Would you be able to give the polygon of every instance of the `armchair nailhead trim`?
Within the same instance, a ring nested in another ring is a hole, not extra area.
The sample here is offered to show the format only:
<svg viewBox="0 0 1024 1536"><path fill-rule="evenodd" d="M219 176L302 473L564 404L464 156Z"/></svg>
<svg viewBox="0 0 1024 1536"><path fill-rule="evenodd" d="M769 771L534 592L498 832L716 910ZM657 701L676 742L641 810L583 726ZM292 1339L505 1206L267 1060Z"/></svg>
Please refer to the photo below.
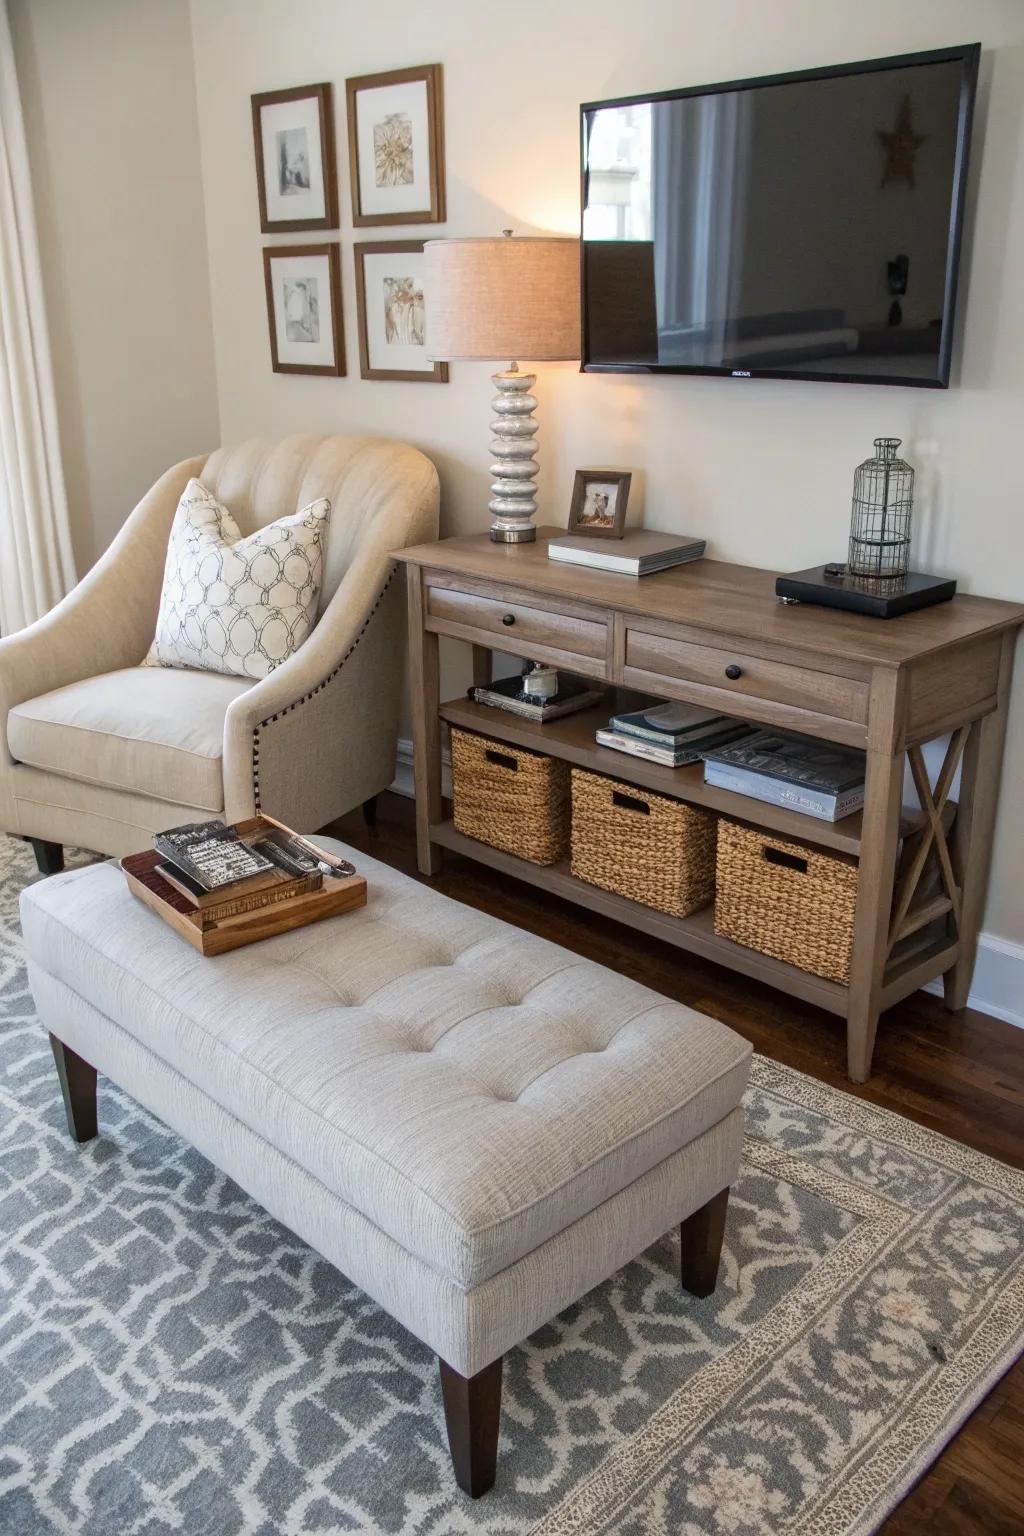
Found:
<svg viewBox="0 0 1024 1536"><path fill-rule="evenodd" d="M333 670L307 693L274 714L259 722L253 731L252 754L252 776L255 810L258 815L261 809L261 799L259 775L260 732L264 727L281 719L320 693L336 677L355 650L382 602L399 568L393 564L391 571L367 617L346 653Z"/></svg>

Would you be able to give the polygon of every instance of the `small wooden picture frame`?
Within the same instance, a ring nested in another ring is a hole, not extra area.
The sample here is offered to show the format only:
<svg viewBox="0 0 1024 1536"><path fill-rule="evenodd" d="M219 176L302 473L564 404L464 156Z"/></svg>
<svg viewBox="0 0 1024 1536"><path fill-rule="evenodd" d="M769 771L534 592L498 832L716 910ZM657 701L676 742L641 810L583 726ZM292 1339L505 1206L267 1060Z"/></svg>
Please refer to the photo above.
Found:
<svg viewBox="0 0 1024 1536"><path fill-rule="evenodd" d="M615 539L623 538L631 477L631 472L596 469L581 469L576 471L568 527L569 534Z"/></svg>
<svg viewBox="0 0 1024 1536"><path fill-rule="evenodd" d="M263 259L273 372L285 373L342 376L346 373L342 313L340 250L338 241L317 245L277 245L263 248Z"/></svg>
<svg viewBox="0 0 1024 1536"><path fill-rule="evenodd" d="M252 95L251 102L261 230L265 233L326 230L338 228L338 182L335 147L332 85L327 82Z"/></svg>
<svg viewBox="0 0 1024 1536"><path fill-rule="evenodd" d="M442 68L440 63L346 79L346 93L353 223L356 227L441 222L446 218L445 193Z"/></svg>
<svg viewBox="0 0 1024 1536"><path fill-rule="evenodd" d="M427 356L425 342L425 308L423 286L423 240L399 240L375 242L357 242L354 246L358 338L362 379L426 382L448 382L448 367L446 362L432 362Z"/></svg>

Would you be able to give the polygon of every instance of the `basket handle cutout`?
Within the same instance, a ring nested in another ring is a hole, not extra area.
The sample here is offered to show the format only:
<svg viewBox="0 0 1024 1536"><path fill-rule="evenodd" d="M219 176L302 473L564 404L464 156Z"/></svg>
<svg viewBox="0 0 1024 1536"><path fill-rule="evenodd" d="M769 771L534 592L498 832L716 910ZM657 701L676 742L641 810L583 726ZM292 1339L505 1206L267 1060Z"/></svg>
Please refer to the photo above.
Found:
<svg viewBox="0 0 1024 1536"><path fill-rule="evenodd" d="M613 790L612 795L613 804L623 809L646 815L650 815L650 807L648 803L638 797L627 794L617 790Z"/></svg>
<svg viewBox="0 0 1024 1536"><path fill-rule="evenodd" d="M765 846L762 850L763 858L768 862L806 875L808 868L808 862L806 858L802 858L771 846Z"/></svg>
<svg viewBox="0 0 1024 1536"><path fill-rule="evenodd" d="M518 761L514 756L491 749L485 749L485 756L487 761L497 766L502 767L514 772L518 770L519 765Z"/></svg>

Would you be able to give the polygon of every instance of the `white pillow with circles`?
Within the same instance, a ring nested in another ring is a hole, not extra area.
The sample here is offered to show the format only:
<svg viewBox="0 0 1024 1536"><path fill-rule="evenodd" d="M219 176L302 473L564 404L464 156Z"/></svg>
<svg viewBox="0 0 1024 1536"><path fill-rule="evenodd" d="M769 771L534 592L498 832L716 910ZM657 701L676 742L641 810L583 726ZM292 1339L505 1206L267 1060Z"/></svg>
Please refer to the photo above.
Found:
<svg viewBox="0 0 1024 1536"><path fill-rule="evenodd" d="M243 538L232 515L197 479L191 479L181 497L171 529L155 636L144 665L207 670L257 679L267 675L300 648L314 625L324 563L324 544L331 507L326 497Z"/></svg>

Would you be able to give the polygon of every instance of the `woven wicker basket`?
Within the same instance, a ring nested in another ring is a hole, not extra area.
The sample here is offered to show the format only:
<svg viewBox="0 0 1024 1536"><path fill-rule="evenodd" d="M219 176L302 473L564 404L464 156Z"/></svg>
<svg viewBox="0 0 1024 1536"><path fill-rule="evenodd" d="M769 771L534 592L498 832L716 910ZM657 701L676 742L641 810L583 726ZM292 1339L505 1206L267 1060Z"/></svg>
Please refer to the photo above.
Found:
<svg viewBox="0 0 1024 1536"><path fill-rule="evenodd" d="M465 835L534 863L550 866L565 857L568 851L569 793L569 768L567 762L453 728L450 734L455 828Z"/></svg>
<svg viewBox="0 0 1024 1536"><path fill-rule="evenodd" d="M715 817L706 811L631 785L578 769L572 769L572 874L583 880L675 916L685 916L709 904L714 895Z"/></svg>
<svg viewBox="0 0 1024 1536"><path fill-rule="evenodd" d="M722 818L719 824L717 858L716 933L802 969L844 984L849 980L858 874L856 861L847 855L826 853L810 845L774 837Z"/></svg>

